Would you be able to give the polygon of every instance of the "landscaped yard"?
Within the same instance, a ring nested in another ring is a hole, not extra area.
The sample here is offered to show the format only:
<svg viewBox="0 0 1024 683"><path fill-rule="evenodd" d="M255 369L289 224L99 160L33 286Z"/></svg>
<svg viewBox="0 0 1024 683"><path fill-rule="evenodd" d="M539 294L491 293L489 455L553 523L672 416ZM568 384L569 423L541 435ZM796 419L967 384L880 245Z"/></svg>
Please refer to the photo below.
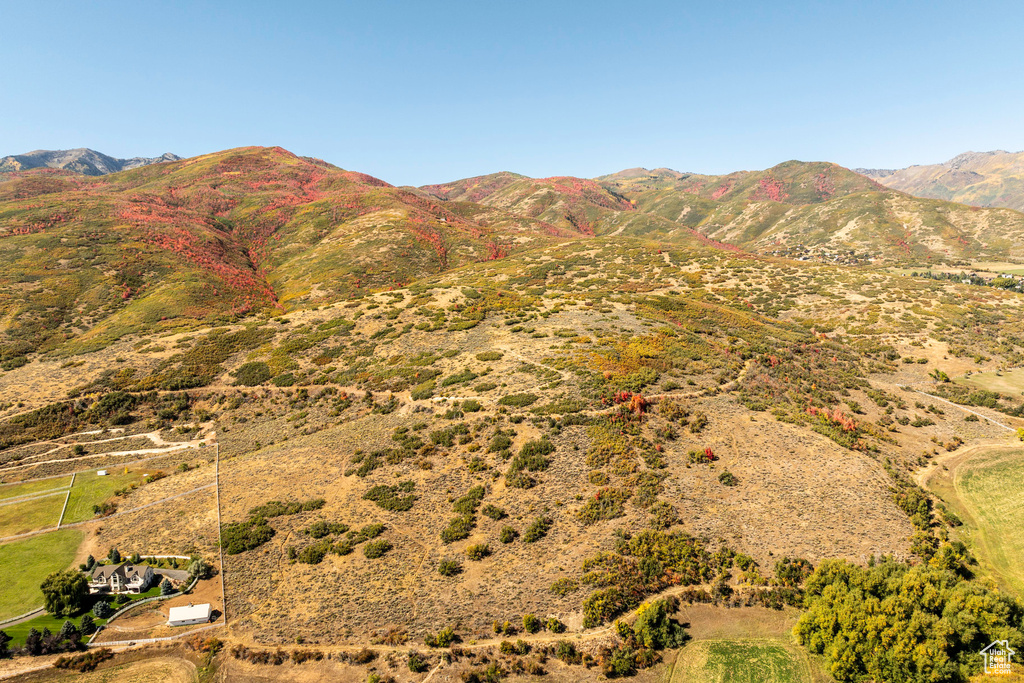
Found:
<svg viewBox="0 0 1024 683"><path fill-rule="evenodd" d="M92 507L113 497L115 491L141 482L144 475L151 470L130 470L126 473L122 470L110 470L106 476L98 476L96 470L78 474L71 490L71 496L62 523L67 524L92 519L95 515Z"/></svg>
<svg viewBox="0 0 1024 683"><path fill-rule="evenodd" d="M13 483L0 485L0 500L31 495L44 493L48 491L54 491L68 488L71 478L69 476L44 479L22 483Z"/></svg>
<svg viewBox="0 0 1024 683"><path fill-rule="evenodd" d="M118 604L109 599L113 596L90 596L88 600L88 606L85 612L69 619L55 617L49 614L45 614L28 621L16 625L2 628L12 639L12 646L23 643L26 636L33 627L40 632L45 628L49 628L51 632L57 633L65 621L70 620L76 627L80 626L82 616L86 613L91 613L93 604L106 597L116 611L121 610L132 602L161 595L158 584L147 591L137 595L130 595L131 601L123 604ZM105 624L108 620L98 618L93 614L93 622L98 626Z"/></svg>
<svg viewBox="0 0 1024 683"><path fill-rule="evenodd" d="M49 573L70 567L84 534L78 530L66 529L0 545L0 576L4 576L4 588L0 592L0 618L7 618L19 615L43 605L43 597L39 586Z"/></svg>
<svg viewBox="0 0 1024 683"><path fill-rule="evenodd" d="M42 633L44 628L48 628L53 633L59 632L65 621L71 621L76 627L80 627L82 614L69 619L55 617L49 614L45 614L31 620L11 626L6 626L1 629L12 638L11 647L15 647L24 644L25 639L32 628ZM99 619L93 616L93 620L95 625L105 624L107 620ZM88 639L84 636L83 641Z"/></svg>
<svg viewBox="0 0 1024 683"><path fill-rule="evenodd" d="M6 537L41 529L55 529L66 498L66 492L59 492L54 494L34 499L0 504L0 537Z"/></svg>

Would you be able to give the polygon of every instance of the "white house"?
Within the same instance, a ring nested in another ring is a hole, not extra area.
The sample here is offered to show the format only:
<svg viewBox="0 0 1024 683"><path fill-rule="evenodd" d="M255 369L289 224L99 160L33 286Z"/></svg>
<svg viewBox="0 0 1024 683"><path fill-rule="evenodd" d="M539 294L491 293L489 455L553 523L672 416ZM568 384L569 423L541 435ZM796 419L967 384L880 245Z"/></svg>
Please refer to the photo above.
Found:
<svg viewBox="0 0 1024 683"><path fill-rule="evenodd" d="M152 585L154 578L153 568L148 565L133 565L128 562L116 565L99 565L94 568L89 579L90 592L95 593L101 592L122 593L142 593Z"/></svg>
<svg viewBox="0 0 1024 683"><path fill-rule="evenodd" d="M205 604L195 605L191 604L185 606L171 607L169 611L168 626L178 626L208 623L210 620L212 612L210 604Z"/></svg>

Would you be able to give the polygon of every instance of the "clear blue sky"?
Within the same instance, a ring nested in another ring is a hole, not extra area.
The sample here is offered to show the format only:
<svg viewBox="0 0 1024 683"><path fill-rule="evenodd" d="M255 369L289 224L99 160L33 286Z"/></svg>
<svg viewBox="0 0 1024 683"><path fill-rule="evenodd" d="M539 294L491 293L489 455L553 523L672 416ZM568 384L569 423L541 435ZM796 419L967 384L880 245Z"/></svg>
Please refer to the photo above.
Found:
<svg viewBox="0 0 1024 683"><path fill-rule="evenodd" d="M502 170L537 176L569 174L589 177L639 165L713 173L767 167L788 159L829 160L848 166L888 167L942 161L965 150L1024 149L1024 3L1016 2L706 2L611 3L598 1L350 2L64 2L0 0L0 154L85 146L116 156L155 155L168 151L187 156L243 145L277 145L400 184L424 184Z"/></svg>

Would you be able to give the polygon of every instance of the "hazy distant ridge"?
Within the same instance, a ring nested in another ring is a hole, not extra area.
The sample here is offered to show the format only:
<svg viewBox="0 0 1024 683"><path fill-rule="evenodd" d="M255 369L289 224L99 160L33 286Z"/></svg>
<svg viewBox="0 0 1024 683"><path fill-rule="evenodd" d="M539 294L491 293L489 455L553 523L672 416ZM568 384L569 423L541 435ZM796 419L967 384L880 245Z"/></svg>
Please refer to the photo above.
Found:
<svg viewBox="0 0 1024 683"><path fill-rule="evenodd" d="M922 197L947 200L984 207L999 207L1024 210L1024 152L1011 152L997 150L986 152L965 152L942 164L917 165L902 169L854 169L858 172L888 187Z"/></svg>
<svg viewBox="0 0 1024 683"><path fill-rule="evenodd" d="M22 154L6 156L0 159L0 172L24 171L36 168L50 168L61 169L92 176L102 175L168 161L177 161L182 158L172 153L166 153L158 157L135 157L128 159L115 158L88 148L79 148L68 150L38 150Z"/></svg>

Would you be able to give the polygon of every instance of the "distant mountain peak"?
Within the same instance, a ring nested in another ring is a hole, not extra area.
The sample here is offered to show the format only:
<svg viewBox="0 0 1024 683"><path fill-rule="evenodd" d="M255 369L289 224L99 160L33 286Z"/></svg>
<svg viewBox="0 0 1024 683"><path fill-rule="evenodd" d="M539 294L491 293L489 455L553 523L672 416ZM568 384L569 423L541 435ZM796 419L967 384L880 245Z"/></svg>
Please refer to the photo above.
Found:
<svg viewBox="0 0 1024 683"><path fill-rule="evenodd" d="M957 155L942 165L954 170L982 161L989 157L1012 154L1004 150L995 150L986 152L978 152L970 151Z"/></svg>
<svg viewBox="0 0 1024 683"><path fill-rule="evenodd" d="M135 157L127 159L115 158L88 148L78 148L66 150L35 150L27 153L7 156L0 159L0 173L5 172L23 171L38 168L47 168L62 169L86 175L98 176L153 164L181 160L179 156L169 152L157 157Z"/></svg>
<svg viewBox="0 0 1024 683"><path fill-rule="evenodd" d="M855 169L859 173L875 180L890 188L925 198L940 199L978 206L1009 208L1024 211L1024 152L1010 152L1003 149L981 152L968 151L957 155L943 163L910 166L902 169Z"/></svg>

